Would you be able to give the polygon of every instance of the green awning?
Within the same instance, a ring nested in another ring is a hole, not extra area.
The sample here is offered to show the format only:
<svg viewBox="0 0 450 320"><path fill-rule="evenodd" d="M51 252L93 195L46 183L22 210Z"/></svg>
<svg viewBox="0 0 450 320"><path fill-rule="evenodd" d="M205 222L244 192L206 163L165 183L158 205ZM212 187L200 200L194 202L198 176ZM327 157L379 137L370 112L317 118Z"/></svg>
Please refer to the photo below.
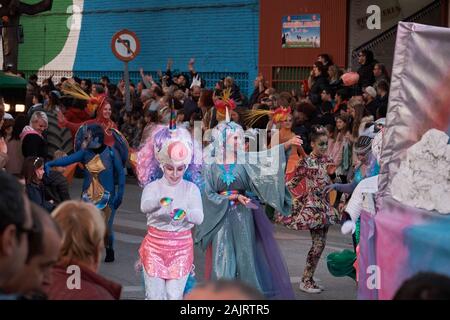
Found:
<svg viewBox="0 0 450 320"><path fill-rule="evenodd" d="M27 82L28 81L18 76L14 76L6 74L2 71L0 71L0 89L26 89Z"/></svg>

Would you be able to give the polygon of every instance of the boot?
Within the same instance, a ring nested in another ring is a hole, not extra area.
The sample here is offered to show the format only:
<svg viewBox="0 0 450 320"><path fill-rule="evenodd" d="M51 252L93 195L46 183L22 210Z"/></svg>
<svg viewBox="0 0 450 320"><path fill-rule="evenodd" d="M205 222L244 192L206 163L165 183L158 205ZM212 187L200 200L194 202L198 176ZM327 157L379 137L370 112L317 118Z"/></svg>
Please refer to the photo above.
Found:
<svg viewBox="0 0 450 320"><path fill-rule="evenodd" d="M113 262L115 259L114 254L114 250L111 248L106 248L106 254L104 262L108 262L106 263Z"/></svg>

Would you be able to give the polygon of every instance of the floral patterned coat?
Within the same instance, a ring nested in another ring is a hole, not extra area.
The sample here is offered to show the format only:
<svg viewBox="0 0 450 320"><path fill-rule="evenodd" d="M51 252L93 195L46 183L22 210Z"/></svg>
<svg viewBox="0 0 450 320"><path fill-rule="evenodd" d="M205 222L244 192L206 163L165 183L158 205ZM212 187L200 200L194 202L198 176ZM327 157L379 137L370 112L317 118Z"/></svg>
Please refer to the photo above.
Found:
<svg viewBox="0 0 450 320"><path fill-rule="evenodd" d="M329 174L333 173L335 169L335 165L332 159L327 156L316 157L315 155L310 155L299 161L291 180L286 183L289 189L297 188L298 184L303 184L303 189L305 191L293 198L291 215L287 217L278 216L277 221L285 225L289 228L297 230L322 228L331 224L335 224L339 223L339 213L328 201L328 196L323 193L324 186L331 184L331 180Z"/></svg>

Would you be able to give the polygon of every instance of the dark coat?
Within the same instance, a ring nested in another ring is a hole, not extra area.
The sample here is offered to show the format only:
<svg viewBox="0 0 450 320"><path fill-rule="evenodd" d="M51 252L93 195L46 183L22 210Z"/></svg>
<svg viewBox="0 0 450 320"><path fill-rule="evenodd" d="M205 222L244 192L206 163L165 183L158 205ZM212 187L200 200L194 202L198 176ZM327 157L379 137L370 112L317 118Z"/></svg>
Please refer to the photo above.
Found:
<svg viewBox="0 0 450 320"><path fill-rule="evenodd" d="M375 77L373 73L374 65L378 62L374 61L366 63L366 64L360 66L357 72L359 75L359 80L358 85L361 89L368 86L372 86L375 82Z"/></svg>
<svg viewBox="0 0 450 320"><path fill-rule="evenodd" d="M389 94L387 94L383 97L377 96L378 109L377 110L375 119L384 118L386 117L388 104L388 98Z"/></svg>
<svg viewBox="0 0 450 320"><path fill-rule="evenodd" d="M334 96L339 89L343 88L343 81L340 79L339 79L335 81L330 81L329 86L332 92L332 98L334 98Z"/></svg>
<svg viewBox="0 0 450 320"><path fill-rule="evenodd" d="M57 171L50 171L49 175L44 175L45 195L46 199L51 200L57 205L66 200L70 200L69 188L67 179L64 175Z"/></svg>
<svg viewBox="0 0 450 320"><path fill-rule="evenodd" d="M201 113L201 109L198 107L198 103L191 98L189 98L185 100L183 105L184 117L184 121L190 121L191 116L195 113Z"/></svg>
<svg viewBox="0 0 450 320"><path fill-rule="evenodd" d="M47 143L43 138L36 134L28 134L23 138L22 145L22 151L24 158L32 156L39 157L44 158L42 159L47 159L47 149L48 151Z"/></svg>
<svg viewBox="0 0 450 320"><path fill-rule="evenodd" d="M328 80L325 76L321 75L315 79L313 84L309 92L309 98L312 104L316 105L314 106L319 106L321 103L321 94L324 89L328 89L329 88L329 84Z"/></svg>
<svg viewBox="0 0 450 320"><path fill-rule="evenodd" d="M310 139L309 138L311 130L310 126L306 123L304 124L297 125L292 128L292 130L295 134L296 135L300 136L303 142L302 146L304 150L308 155L311 151Z"/></svg>
<svg viewBox="0 0 450 320"><path fill-rule="evenodd" d="M45 199L45 189L43 184L27 183L26 186L26 191L29 199L38 205L50 212L55 208L55 206Z"/></svg>
<svg viewBox="0 0 450 320"><path fill-rule="evenodd" d="M259 103L261 97L265 95L264 91L262 92L259 91L259 87L258 87L254 89L251 96L250 97L248 104L248 108L251 109L254 104Z"/></svg>
<svg viewBox="0 0 450 320"><path fill-rule="evenodd" d="M231 96L230 98L234 100L237 106L240 106L242 103L241 94L239 86L237 86L234 82L231 89Z"/></svg>
<svg viewBox="0 0 450 320"><path fill-rule="evenodd" d="M375 99L366 105L366 109L374 118L375 120L377 112L377 111L379 107L378 101L379 100Z"/></svg>
<svg viewBox="0 0 450 320"><path fill-rule="evenodd" d="M323 126L331 125L333 126L335 125L335 121L333 113L332 114L333 108L331 102L323 102L318 108L315 116L310 123Z"/></svg>

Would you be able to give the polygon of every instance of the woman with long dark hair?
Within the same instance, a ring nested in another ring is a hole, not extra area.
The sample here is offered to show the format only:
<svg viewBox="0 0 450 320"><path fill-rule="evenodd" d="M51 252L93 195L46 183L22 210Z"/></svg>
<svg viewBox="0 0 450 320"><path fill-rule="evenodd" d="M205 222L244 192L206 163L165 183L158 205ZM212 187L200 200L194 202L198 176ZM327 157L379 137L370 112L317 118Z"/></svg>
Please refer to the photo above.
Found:
<svg viewBox="0 0 450 320"><path fill-rule="evenodd" d="M351 167L352 159L352 141L350 127L350 120L348 116L344 114L345 115L339 115L335 118L336 122L336 125L333 132L332 131L331 137L328 141L328 150L327 154L332 158L336 167L336 176L338 176L343 183L346 183L346 177L348 172Z"/></svg>
<svg viewBox="0 0 450 320"><path fill-rule="evenodd" d="M29 199L48 211L51 212L55 207L52 201L47 201L45 198L45 188L43 183L44 169L44 159L40 157L27 157L24 162L22 172L26 182L26 191Z"/></svg>
<svg viewBox="0 0 450 320"><path fill-rule="evenodd" d="M364 130L366 124L371 122L374 120L372 116L370 116L367 110L363 104L357 103L358 104L349 103L349 113L351 117L351 138L353 145L355 144L358 139L360 135ZM352 163L356 163L358 159L353 147L352 154Z"/></svg>
<svg viewBox="0 0 450 320"><path fill-rule="evenodd" d="M375 88L380 81L386 81L389 85L390 81L390 76L388 71L385 65L381 63L376 63L374 66L373 73L375 77Z"/></svg>
<svg viewBox="0 0 450 320"><path fill-rule="evenodd" d="M341 88L342 86L341 76L343 75L343 71L336 65L332 65L328 67L328 69L327 73L329 77L329 83L333 93L333 95L335 94L337 90Z"/></svg>
<svg viewBox="0 0 450 320"><path fill-rule="evenodd" d="M347 176L352 167L352 150L353 142L351 132L351 119L346 114L336 116L336 125L331 134L331 136L328 140L328 148L327 155L333 160L336 167L335 175L340 183L347 183ZM335 207L338 208L342 194L339 191L336 198Z"/></svg>
<svg viewBox="0 0 450 320"><path fill-rule="evenodd" d="M377 62L374 58L373 52L369 50L363 50L358 53L358 63L361 65L357 71L359 75L359 80L358 85L361 90L368 86L372 86L375 81L375 77L373 73L374 67Z"/></svg>

